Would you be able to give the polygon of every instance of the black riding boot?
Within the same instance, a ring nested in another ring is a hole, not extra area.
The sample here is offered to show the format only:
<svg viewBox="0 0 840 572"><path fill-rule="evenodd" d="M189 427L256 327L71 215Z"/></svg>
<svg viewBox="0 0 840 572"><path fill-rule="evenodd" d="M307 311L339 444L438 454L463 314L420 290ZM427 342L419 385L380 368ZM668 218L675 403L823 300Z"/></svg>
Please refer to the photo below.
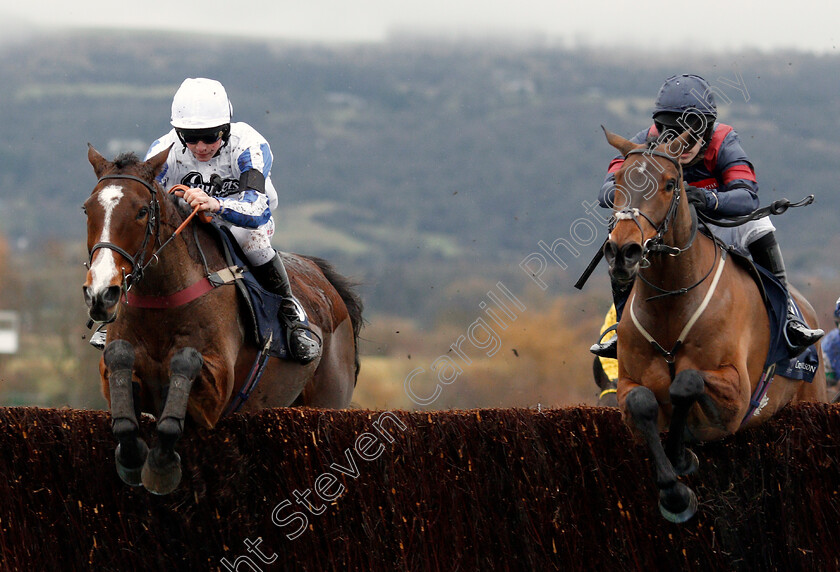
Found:
<svg viewBox="0 0 840 572"><path fill-rule="evenodd" d="M632 289L633 282L624 285L620 285L611 281L611 286L613 298L616 309L616 327L622 315L624 306ZM590 351L598 357L617 359L617 334L602 342L600 341L590 347ZM606 331L601 336L608 334Z"/></svg>
<svg viewBox="0 0 840 572"><path fill-rule="evenodd" d="M780 248L773 232L770 232L749 245L749 251L755 263L770 271L779 281L785 289L788 301L787 308L787 317L785 327L785 335L792 355L798 355L808 347L818 341L824 334L823 329L811 329L797 317L794 311L787 283L785 266Z"/></svg>
<svg viewBox="0 0 840 572"><path fill-rule="evenodd" d="M289 334L290 354L302 364L306 364L319 357L321 348L318 341L307 335L308 329L303 325L306 315L302 306L292 293L288 276L279 255L277 253L268 263L251 268L260 285L268 291L283 297L279 317L286 327Z"/></svg>

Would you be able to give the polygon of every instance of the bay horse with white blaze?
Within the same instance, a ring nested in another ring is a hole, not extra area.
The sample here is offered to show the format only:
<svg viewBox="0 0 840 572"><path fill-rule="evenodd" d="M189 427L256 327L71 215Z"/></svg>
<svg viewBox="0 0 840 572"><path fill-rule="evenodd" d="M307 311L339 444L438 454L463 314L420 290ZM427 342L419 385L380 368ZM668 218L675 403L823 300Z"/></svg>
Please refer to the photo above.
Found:
<svg viewBox="0 0 840 572"><path fill-rule="evenodd" d="M697 456L684 446L687 437L698 441L715 440L763 423L788 404L806 401L826 401L826 386L822 364L811 383L776 376L758 407L751 406L767 360L771 336L768 315L759 288L746 268L733 262L717 242L697 230L697 214L686 199L679 158L692 132L687 131L672 141L638 145L604 129L608 142L627 158L615 175L616 191L613 225L604 251L612 281L634 284L618 328L618 403L628 427L649 446L654 463L660 511L671 522L684 522L696 514L697 495L677 478L698 468ZM812 306L792 287L791 292L809 325L818 323ZM664 447L660 438L660 431L668 431Z"/></svg>
<svg viewBox="0 0 840 572"><path fill-rule="evenodd" d="M143 485L156 495L173 491L181 477L180 458L174 448L184 429L185 417L202 427L213 428L235 399L244 413L270 407L301 406L344 408L350 403L359 369L357 340L362 323L362 303L349 282L320 259L282 253L292 286L309 317L311 329L322 341L322 357L305 365L272 357L261 363L257 360L262 351L240 310L243 303L229 275L231 271L216 234L202 224L193 223L180 233L189 214L154 181L169 155L168 149L142 163L132 154L123 154L111 163L89 145L88 158L99 181L83 206L87 216L87 244L91 260L83 289L91 320L111 323L107 330L107 344L100 363L102 390L111 410L113 432L118 443L115 455L119 475L128 485ZM158 443L150 452L140 435L138 419L142 411L156 416ZM245 382L254 383L257 362L264 367L254 390L242 401ZM206 285L210 274L229 277L225 284L217 282L196 293L196 285ZM131 299L163 301L151 306L131 303Z"/></svg>

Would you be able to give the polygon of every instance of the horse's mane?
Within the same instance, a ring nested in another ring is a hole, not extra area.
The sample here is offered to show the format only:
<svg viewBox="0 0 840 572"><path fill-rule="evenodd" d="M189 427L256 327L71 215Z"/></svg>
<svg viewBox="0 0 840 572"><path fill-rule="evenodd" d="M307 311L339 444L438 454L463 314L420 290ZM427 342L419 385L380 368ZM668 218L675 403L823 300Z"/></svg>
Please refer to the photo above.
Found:
<svg viewBox="0 0 840 572"><path fill-rule="evenodd" d="M353 290L359 284L338 273L330 263L323 259L317 257L304 255L304 257L314 262L337 291L344 302L349 314L353 328L354 338L356 348L355 357L355 372L357 378L360 368L360 362L359 355L358 340L363 323L363 303L361 297Z"/></svg>
<svg viewBox="0 0 840 572"><path fill-rule="evenodd" d="M151 167L142 162L134 152L123 152L114 159L113 164L115 171L119 173L123 173L127 171L131 171L139 177L152 182L156 176Z"/></svg>

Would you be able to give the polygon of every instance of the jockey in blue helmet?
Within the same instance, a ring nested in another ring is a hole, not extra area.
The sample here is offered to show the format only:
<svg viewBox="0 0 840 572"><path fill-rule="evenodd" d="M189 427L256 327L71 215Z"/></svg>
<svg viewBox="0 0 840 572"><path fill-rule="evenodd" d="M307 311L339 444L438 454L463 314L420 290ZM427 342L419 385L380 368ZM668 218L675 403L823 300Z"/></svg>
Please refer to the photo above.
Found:
<svg viewBox="0 0 840 572"><path fill-rule="evenodd" d="M669 77L663 84L656 98L653 114L653 124L630 139L636 143L643 143L671 131L674 136L691 129L694 143L680 156L688 200L712 219L724 219L748 214L759 207L758 184L752 164L741 146L738 136L733 128L717 121L717 109L712 88L702 77L690 73ZM772 273L787 291L787 278L781 251L774 234L775 226L765 217L734 227L708 226L715 236ZM791 354L796 355L820 339L825 333L820 329L811 329L797 318L789 301L785 332ZM612 209L615 190L614 174L624 162L623 155L612 159L599 195L600 206ZM617 337L612 337L607 341L593 345L590 351L602 357L616 357ZM613 284L613 295L619 320L632 284L624 287Z"/></svg>
<svg viewBox="0 0 840 572"><path fill-rule="evenodd" d="M821 345L822 352L827 384L831 386L837 385L840 374L840 298L835 303L834 314L834 322L836 327L831 330L824 338Z"/></svg>

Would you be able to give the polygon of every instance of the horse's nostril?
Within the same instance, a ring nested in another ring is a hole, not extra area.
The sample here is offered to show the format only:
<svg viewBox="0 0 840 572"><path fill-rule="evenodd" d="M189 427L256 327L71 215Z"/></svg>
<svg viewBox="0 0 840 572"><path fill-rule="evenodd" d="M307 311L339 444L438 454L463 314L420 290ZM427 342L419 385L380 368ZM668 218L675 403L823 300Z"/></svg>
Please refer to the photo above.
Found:
<svg viewBox="0 0 840 572"><path fill-rule="evenodd" d="M92 305L92 297L90 293L90 288L86 286L83 286L83 294L85 303L88 308Z"/></svg>
<svg viewBox="0 0 840 572"><path fill-rule="evenodd" d="M611 241L607 241L604 247L603 252L608 264L612 264L616 257L618 250L615 242Z"/></svg>
<svg viewBox="0 0 840 572"><path fill-rule="evenodd" d="M116 304L119 300L121 290L119 286L112 285L108 287L102 297L102 299L106 307L110 307Z"/></svg>
<svg viewBox="0 0 840 572"><path fill-rule="evenodd" d="M643 252L641 245L634 243L629 243L622 248L622 254L627 265L633 265L639 262L642 256Z"/></svg>

